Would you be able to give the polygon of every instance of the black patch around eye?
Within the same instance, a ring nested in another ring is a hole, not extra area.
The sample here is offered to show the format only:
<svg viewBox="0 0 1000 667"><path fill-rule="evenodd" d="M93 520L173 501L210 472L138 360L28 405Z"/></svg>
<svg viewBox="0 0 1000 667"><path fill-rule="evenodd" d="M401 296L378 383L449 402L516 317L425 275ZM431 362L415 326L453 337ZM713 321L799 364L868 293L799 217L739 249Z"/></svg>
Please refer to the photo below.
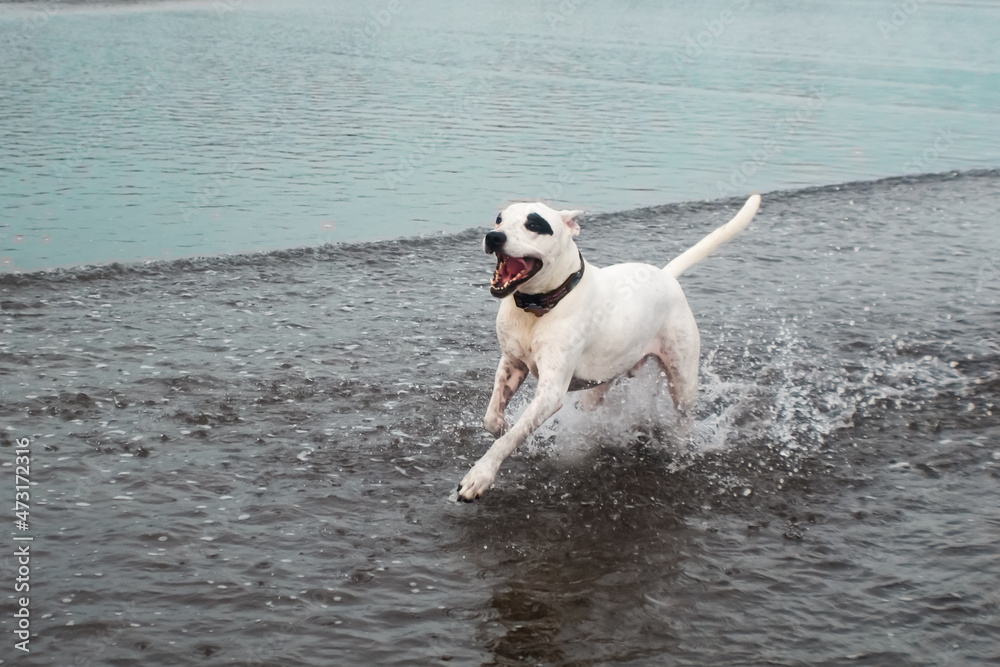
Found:
<svg viewBox="0 0 1000 667"><path fill-rule="evenodd" d="M528 215L525 227L528 230L540 234L553 235L553 231L547 220L535 212Z"/></svg>

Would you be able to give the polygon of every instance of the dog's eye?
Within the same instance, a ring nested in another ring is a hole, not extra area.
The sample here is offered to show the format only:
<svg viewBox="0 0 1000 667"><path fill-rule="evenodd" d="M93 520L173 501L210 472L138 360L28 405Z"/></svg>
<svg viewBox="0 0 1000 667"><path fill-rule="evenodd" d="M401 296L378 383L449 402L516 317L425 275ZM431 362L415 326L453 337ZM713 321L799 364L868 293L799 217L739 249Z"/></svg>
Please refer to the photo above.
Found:
<svg viewBox="0 0 1000 667"><path fill-rule="evenodd" d="M501 222L502 224L502 220L501 218L502 214L498 214L498 215L495 222L495 226L500 226Z"/></svg>
<svg viewBox="0 0 1000 667"><path fill-rule="evenodd" d="M553 235L553 231L547 220L538 214L536 213L531 213L527 218L525 225L525 228L530 231L540 234Z"/></svg>

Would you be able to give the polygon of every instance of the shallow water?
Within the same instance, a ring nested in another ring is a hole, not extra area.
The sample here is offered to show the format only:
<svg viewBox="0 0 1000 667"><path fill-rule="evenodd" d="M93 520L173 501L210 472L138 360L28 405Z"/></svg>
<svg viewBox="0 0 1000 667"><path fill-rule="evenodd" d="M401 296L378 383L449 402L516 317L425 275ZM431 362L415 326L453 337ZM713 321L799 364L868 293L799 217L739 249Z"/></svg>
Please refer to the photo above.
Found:
<svg viewBox="0 0 1000 667"><path fill-rule="evenodd" d="M995 36L1000 7L989 2L717 0L645 3L566 0L509 2L494 7L447 2L286 0L277 1L207 0L202 2L0 3L0 269L7 272L79 264L226 253L461 231L493 220L497 207L512 199L546 198L568 208L603 212L900 175L1000 167L1000 46Z"/></svg>
<svg viewBox="0 0 1000 667"><path fill-rule="evenodd" d="M423 239L0 277L1 452L10 479L15 437L32 440L32 655L2 653L9 664L146 665L538 664L543 665L976 665L1000 662L1000 504L1000 339L1000 239L995 220L1000 171L937 175L770 193L751 228L682 279L703 336L702 392L693 436L679 436L652 371L615 389L595 414L568 405L505 466L494 488L475 505L451 504L447 496L490 439L480 426L497 356L488 282L493 266L479 245L482 231ZM733 214L740 200L660 206L582 219L581 252L598 266L628 259L663 264ZM13 600L4 598L0 627L11 642ZM524 408L531 386L512 408Z"/></svg>

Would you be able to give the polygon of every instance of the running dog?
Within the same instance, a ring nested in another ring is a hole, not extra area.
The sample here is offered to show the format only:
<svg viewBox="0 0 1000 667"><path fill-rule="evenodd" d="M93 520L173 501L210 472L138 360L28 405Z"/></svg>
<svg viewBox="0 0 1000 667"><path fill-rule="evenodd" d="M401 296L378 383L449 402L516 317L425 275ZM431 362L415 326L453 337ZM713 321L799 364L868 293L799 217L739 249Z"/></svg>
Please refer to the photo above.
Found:
<svg viewBox="0 0 1000 667"><path fill-rule="evenodd" d="M667 386L681 422L688 427L697 397L700 339L696 322L678 280L679 275L745 228L759 209L760 195L752 195L732 220L719 228L662 268L632 262L600 268L584 260L573 239L581 231L574 219L581 211L556 211L542 203L514 203L497 216L495 228L484 237L484 250L498 258L490 289L493 296L502 299L496 324L501 356L483 426L497 439L485 455L477 461L458 486L458 499L471 503L491 486L503 461L538 427L561 408L566 392L586 389L585 405L597 406L616 378L635 371L649 358L657 359L665 372ZM505 408L529 372L539 379L535 397L511 429L505 419Z"/></svg>

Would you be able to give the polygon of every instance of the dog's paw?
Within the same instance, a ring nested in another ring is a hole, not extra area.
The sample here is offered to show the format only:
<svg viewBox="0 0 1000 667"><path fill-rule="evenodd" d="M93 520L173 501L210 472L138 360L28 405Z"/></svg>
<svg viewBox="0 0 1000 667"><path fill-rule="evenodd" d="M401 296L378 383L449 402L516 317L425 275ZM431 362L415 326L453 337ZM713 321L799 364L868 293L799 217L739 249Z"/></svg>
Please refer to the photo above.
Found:
<svg viewBox="0 0 1000 667"><path fill-rule="evenodd" d="M472 502L480 497L493 483L495 475L489 468L481 463L477 463L466 475L458 487L458 500L464 502Z"/></svg>
<svg viewBox="0 0 1000 667"><path fill-rule="evenodd" d="M498 438L507 432L508 426L504 418L491 415L487 415L484 419L483 424L484 427L493 437Z"/></svg>

